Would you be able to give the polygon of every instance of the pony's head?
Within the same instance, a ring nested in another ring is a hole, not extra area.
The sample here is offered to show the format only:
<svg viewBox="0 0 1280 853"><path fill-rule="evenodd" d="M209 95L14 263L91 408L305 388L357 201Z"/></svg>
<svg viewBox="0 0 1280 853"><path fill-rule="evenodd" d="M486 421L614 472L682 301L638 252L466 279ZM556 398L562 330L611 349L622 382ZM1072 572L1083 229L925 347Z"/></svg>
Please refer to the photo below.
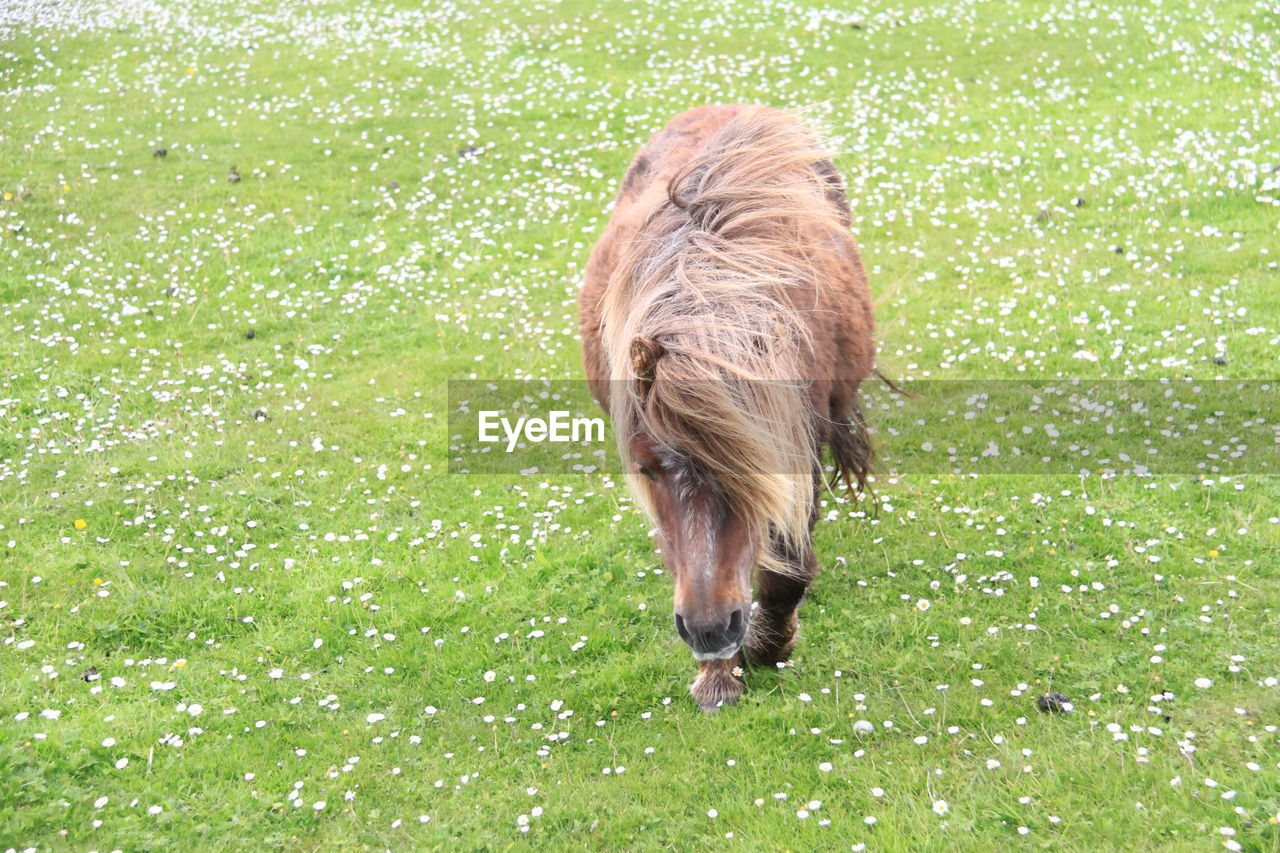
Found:
<svg viewBox="0 0 1280 853"><path fill-rule="evenodd" d="M713 474L687 453L665 446L647 431L636 431L629 445L638 482L633 489L655 521L660 552L675 581L674 619L677 631L699 660L732 657L744 643L750 618L751 598L751 576L761 544L753 534L744 515L731 504Z"/></svg>
<svg viewBox="0 0 1280 853"><path fill-rule="evenodd" d="M745 642L751 615L753 570L758 566L785 572L793 569L779 555L807 534L812 508L816 452L807 394L800 383L726 374L707 361L716 351L681 349L679 334L665 344L644 337L633 340L631 380L615 383L615 412L625 413L617 422L621 449L636 497L655 523L660 552L675 581L674 611L676 630L700 660L732 657Z"/></svg>

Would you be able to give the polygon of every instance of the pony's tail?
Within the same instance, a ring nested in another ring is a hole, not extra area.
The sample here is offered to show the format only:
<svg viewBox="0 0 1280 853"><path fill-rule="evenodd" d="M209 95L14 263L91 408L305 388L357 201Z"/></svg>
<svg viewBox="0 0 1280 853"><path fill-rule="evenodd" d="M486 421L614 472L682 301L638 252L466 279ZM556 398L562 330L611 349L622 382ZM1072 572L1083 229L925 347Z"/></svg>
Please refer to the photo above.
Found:
<svg viewBox="0 0 1280 853"><path fill-rule="evenodd" d="M836 423L829 440L834 466L834 476L830 486L834 489L841 486L852 496L868 492L867 484L872 468L874 452L861 409L855 401L843 420Z"/></svg>
<svg viewBox="0 0 1280 853"><path fill-rule="evenodd" d="M842 420L835 423L829 442L834 463L834 475L828 486L833 490L842 486L850 496L864 495L874 498L874 492L868 485L869 478L874 471L874 447L867 429L864 413L855 398ZM878 369L872 369L872 375L894 393L903 397L912 398L916 395L905 389Z"/></svg>

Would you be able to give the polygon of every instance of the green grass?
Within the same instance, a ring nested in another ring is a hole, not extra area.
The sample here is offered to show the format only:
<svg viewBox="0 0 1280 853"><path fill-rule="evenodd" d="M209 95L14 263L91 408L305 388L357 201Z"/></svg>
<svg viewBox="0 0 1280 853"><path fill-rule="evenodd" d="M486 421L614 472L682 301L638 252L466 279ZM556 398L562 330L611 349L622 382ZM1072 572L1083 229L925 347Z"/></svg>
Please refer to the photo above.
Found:
<svg viewBox="0 0 1280 853"><path fill-rule="evenodd" d="M574 301L585 258L632 152L673 114L705 101L808 105L836 138L878 307L883 370L899 378L1274 379L1279 336L1275 8L1243 3L869 5L843 11L778 4L380 4L342 0L294 6L203 0L162 8L107 0L0 9L0 619L0 849L574 849L1211 849L1280 850L1279 485L1269 476L964 476L905 466L879 477L876 501L826 503L816 537L824 571L802 611L802 642L786 670L754 673L738 707L703 716L685 694L694 666L671 626L669 581L621 484L607 475L467 476L447 473L446 380L579 376ZM1052 689L1074 700L1071 714L1039 714L1035 698Z"/></svg>

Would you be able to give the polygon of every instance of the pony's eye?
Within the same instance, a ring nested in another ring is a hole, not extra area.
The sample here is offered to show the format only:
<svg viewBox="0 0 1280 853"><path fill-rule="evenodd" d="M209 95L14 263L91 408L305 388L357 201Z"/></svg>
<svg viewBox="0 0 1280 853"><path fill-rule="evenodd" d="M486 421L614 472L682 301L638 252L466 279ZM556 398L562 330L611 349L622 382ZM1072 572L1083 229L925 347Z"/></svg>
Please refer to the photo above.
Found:
<svg viewBox="0 0 1280 853"><path fill-rule="evenodd" d="M656 476L654 471L649 466L644 463L638 463L638 469L640 474L641 474L650 480L656 482Z"/></svg>

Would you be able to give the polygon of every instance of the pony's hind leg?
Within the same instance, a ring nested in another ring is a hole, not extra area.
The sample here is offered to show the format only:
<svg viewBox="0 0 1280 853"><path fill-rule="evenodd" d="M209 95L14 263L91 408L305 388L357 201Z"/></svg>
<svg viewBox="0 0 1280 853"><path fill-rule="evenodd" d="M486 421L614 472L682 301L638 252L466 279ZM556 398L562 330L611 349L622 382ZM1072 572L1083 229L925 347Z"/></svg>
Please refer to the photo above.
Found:
<svg viewBox="0 0 1280 853"><path fill-rule="evenodd" d="M797 626L797 609L808 587L817 574L818 566L816 555L811 544L806 544L802 555L790 562L794 571L786 574L764 570L760 572L757 584L757 606L752 615L746 647L747 658L754 666L771 666L787 660L793 651Z"/></svg>
<svg viewBox="0 0 1280 853"><path fill-rule="evenodd" d="M703 661L699 663L699 673L690 688L691 695L704 712L714 712L724 705L733 705L746 689L741 677L742 655L738 654L731 658Z"/></svg>

